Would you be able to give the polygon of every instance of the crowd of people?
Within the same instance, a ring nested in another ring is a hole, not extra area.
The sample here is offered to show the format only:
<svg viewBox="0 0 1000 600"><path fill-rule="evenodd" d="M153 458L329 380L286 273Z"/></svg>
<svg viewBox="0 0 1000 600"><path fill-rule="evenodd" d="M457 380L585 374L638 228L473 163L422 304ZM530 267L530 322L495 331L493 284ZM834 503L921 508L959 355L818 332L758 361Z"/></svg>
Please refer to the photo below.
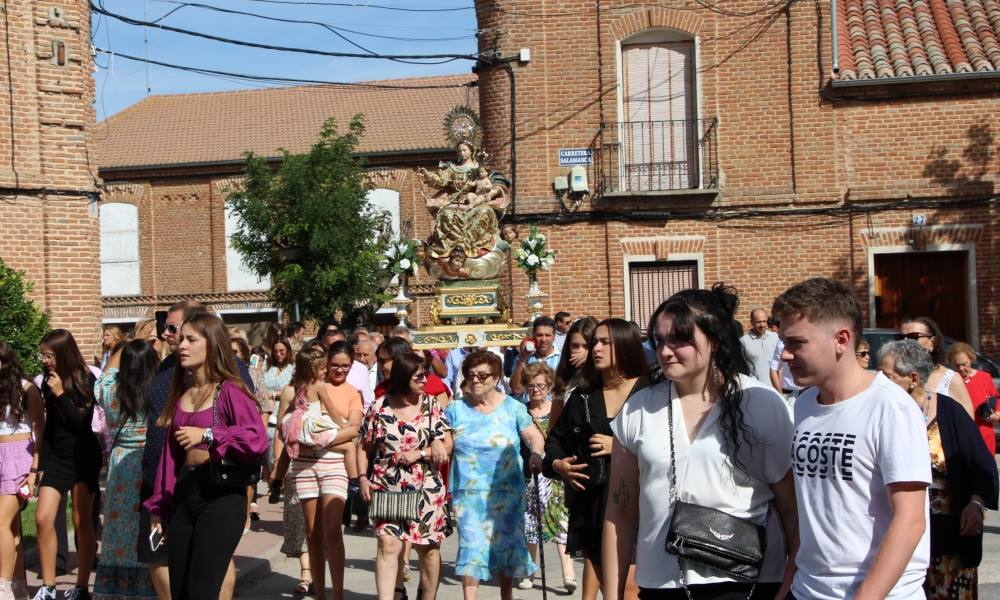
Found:
<svg viewBox="0 0 1000 600"><path fill-rule="evenodd" d="M995 434L997 391L989 374L973 368L977 353L965 342L945 348L943 334L929 316L909 317L874 357L862 334L862 310L848 287L819 277L794 285L776 298L770 310L753 309L746 330L737 319L739 297L729 286L683 290L664 300L644 327L620 318L538 317L519 347L415 351L407 328L343 330L328 322L307 342L304 324L270 325L258 347L194 300L174 305L159 332L154 321L139 323L131 333L106 327L99 355L88 364L69 330L51 330L38 347L43 372L32 382L11 347L0 341L0 600L25 599L19 511L34 501L41 581L33 600L55 600L61 512L70 496L77 557L76 585L63 591L64 599L231 599L235 582L233 553L259 513L258 502L283 503L284 553L299 560L298 596L344 598L345 527L374 533L374 584L379 600L406 600L413 549L418 563L418 599L434 600L442 577L441 542L457 534L454 569L467 600L478 598L480 582L497 579L503 600L535 586L542 543L555 544L563 589L586 600L637 597L644 599L841 598L976 598L985 511L999 503ZM579 583L573 560L585 561Z"/></svg>

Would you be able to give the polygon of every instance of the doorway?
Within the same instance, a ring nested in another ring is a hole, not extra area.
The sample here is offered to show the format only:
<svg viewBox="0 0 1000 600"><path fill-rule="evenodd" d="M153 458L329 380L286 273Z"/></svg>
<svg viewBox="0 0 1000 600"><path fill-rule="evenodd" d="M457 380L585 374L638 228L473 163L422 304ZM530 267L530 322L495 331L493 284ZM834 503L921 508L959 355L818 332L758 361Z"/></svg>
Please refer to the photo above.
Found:
<svg viewBox="0 0 1000 600"><path fill-rule="evenodd" d="M914 316L926 316L935 320L944 334L962 340L971 339L969 306L969 252L962 250L874 254L875 289L874 298L875 326L896 329L903 318Z"/></svg>

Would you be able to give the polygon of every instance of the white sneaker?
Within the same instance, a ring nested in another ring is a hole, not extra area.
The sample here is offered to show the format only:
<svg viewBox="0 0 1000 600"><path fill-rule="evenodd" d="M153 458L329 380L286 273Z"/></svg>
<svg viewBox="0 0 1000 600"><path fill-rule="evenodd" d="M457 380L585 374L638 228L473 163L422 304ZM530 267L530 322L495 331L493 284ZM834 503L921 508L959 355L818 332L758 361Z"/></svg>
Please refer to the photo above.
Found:
<svg viewBox="0 0 1000 600"><path fill-rule="evenodd" d="M530 578L524 578L519 581L517 587L521 590L529 590L533 588L533 580Z"/></svg>
<svg viewBox="0 0 1000 600"><path fill-rule="evenodd" d="M12 583L11 581L0 581L0 600L16 600L13 590Z"/></svg>
<svg viewBox="0 0 1000 600"><path fill-rule="evenodd" d="M32 600L56 600L56 591L54 587L48 587L44 585L38 589Z"/></svg>
<svg viewBox="0 0 1000 600"><path fill-rule="evenodd" d="M575 577L566 577L564 580L564 586L568 593L572 594L578 587L578 583Z"/></svg>

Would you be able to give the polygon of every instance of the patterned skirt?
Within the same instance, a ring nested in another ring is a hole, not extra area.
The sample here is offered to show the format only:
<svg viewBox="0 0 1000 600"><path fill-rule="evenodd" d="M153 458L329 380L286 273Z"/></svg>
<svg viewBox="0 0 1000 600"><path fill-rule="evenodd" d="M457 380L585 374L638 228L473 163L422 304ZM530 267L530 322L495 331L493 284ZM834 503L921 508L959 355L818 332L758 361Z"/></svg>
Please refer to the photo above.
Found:
<svg viewBox="0 0 1000 600"><path fill-rule="evenodd" d="M976 600L978 596L978 577L977 568L963 567L959 556L955 555L943 555L939 556L932 556L924 585L924 591L928 600Z"/></svg>

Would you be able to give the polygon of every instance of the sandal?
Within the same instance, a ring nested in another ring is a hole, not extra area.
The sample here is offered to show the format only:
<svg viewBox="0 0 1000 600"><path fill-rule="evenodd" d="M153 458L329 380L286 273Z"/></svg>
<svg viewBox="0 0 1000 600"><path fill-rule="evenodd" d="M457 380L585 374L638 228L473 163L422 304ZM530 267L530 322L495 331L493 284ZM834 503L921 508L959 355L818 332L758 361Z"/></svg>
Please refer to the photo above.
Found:
<svg viewBox="0 0 1000 600"><path fill-rule="evenodd" d="M311 579L301 578L306 572L310 572L311 577L311 570L308 568L303 568L300 573L300 579L293 590L293 594L298 595L307 595L314 594L314 585Z"/></svg>
<svg viewBox="0 0 1000 600"><path fill-rule="evenodd" d="M252 521L259 521L261 517L257 504L255 502L250 504L249 509L249 519Z"/></svg>

